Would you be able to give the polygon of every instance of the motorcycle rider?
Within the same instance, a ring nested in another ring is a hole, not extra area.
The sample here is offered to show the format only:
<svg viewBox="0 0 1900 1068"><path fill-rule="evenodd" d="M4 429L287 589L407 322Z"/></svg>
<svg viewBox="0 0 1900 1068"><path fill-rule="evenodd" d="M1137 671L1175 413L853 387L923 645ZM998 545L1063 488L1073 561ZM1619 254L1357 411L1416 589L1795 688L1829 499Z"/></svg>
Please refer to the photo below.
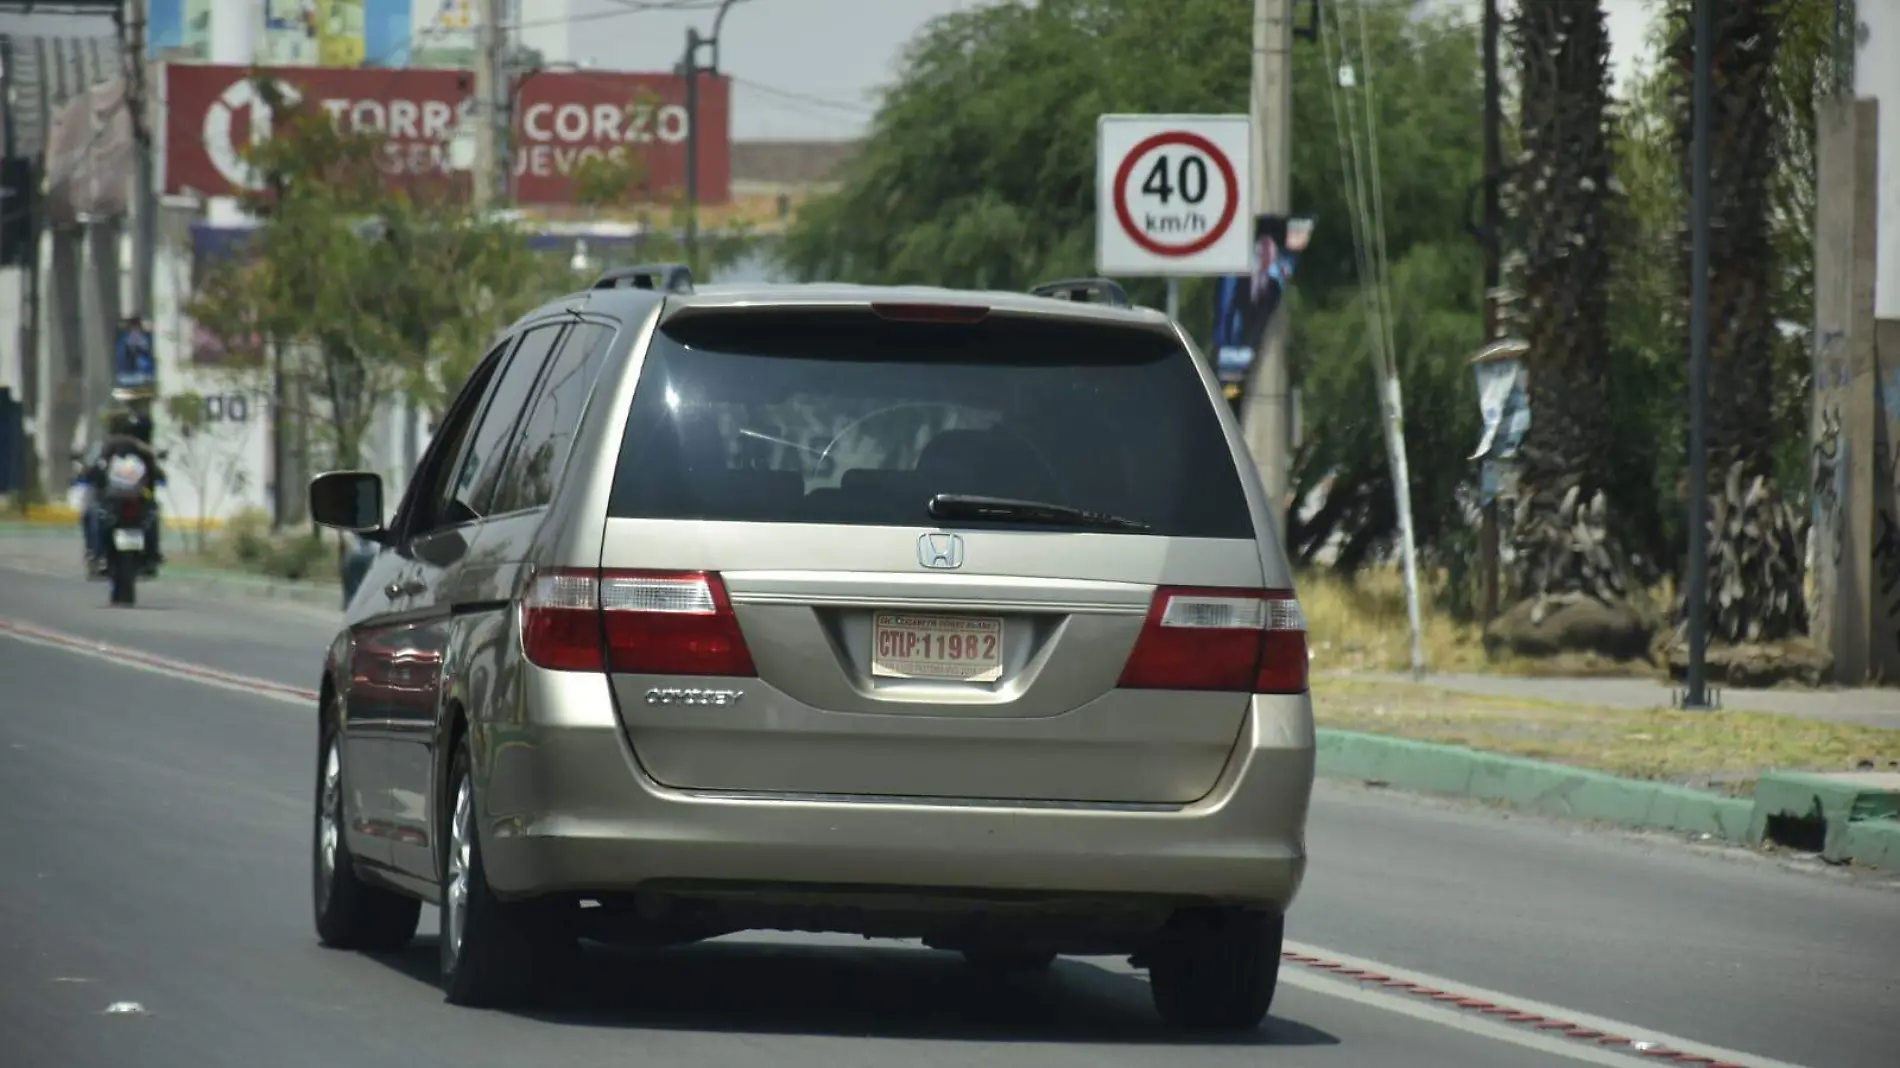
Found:
<svg viewBox="0 0 1900 1068"><path fill-rule="evenodd" d="M105 518L101 507L109 471L114 461L122 457L136 457L144 466L141 488L149 503L146 521L146 565L151 568L165 561L158 545L159 530L154 489L165 481L157 456L151 446L152 426L150 418L135 408L129 407L112 413L108 421L107 437L85 473L84 479L91 488L92 507L88 511L87 544L95 569L104 564Z"/></svg>

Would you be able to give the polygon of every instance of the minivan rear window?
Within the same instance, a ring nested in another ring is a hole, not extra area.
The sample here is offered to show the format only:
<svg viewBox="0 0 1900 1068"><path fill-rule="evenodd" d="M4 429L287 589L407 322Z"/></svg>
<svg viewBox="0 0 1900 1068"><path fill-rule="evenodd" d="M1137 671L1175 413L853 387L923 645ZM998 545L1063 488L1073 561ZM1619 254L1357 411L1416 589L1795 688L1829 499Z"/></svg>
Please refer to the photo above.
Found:
<svg viewBox="0 0 1900 1068"><path fill-rule="evenodd" d="M641 372L617 467L609 514L616 517L903 526L933 525L928 503L937 494L968 494L1053 504L1135 520L1147 535L1245 540L1255 535L1236 464L1190 352L1168 336L1145 330L1064 320L994 317L977 324L890 322L863 313L791 312L712 315L677 320L656 332ZM1037 528L1037 521L973 521L970 525Z"/></svg>

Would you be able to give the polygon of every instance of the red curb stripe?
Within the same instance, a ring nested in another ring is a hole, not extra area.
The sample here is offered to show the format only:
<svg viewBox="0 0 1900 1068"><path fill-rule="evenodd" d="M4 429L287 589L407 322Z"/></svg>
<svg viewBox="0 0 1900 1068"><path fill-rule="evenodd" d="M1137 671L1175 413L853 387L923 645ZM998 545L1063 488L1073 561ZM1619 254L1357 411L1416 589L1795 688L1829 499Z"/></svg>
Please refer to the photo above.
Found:
<svg viewBox="0 0 1900 1068"><path fill-rule="evenodd" d="M1502 1018L1506 1022L1529 1025L1539 1032L1560 1032L1563 1037L1607 1047L1621 1047L1648 1057L1711 1068L1746 1068L1742 1065L1717 1061L1704 1056L1661 1046L1639 1047L1633 1038L1610 1034L1573 1022L1548 1017L1458 992L1445 990L1363 969L1348 967L1344 963L1285 951L1282 957L1334 976L1344 976L1395 991L1419 995L1463 1009Z"/></svg>

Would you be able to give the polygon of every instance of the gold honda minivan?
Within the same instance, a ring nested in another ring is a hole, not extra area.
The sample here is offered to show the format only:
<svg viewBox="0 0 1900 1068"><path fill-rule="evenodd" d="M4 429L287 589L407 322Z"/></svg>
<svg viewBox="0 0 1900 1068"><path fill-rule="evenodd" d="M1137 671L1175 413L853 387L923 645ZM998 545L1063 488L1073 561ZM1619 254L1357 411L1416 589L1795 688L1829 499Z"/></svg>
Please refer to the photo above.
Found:
<svg viewBox="0 0 1900 1068"><path fill-rule="evenodd" d="M918 941L996 973L1046 968L1056 955L1127 955L1148 972L1159 1014L1182 1028L1254 1028L1273 999L1286 911L1301 881L1315 755L1304 619L1262 486L1209 368L1181 329L1102 279L1055 283L1028 294L830 285L696 288L684 267L612 270L590 290L549 303L504 332L439 423L418 469L389 513L377 475L330 471L309 488L317 521L364 536L377 550L323 664L312 851L316 927L325 945L388 950L413 938L422 902L439 905L442 980L452 1002L496 1006L527 995L585 941L664 947L746 930L833 931Z"/></svg>

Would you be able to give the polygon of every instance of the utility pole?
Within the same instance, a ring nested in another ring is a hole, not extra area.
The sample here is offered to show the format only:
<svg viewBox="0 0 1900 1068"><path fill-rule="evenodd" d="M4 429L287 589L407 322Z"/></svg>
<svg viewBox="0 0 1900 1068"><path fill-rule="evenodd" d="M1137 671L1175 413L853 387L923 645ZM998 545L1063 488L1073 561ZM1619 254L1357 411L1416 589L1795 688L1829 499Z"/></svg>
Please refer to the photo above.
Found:
<svg viewBox="0 0 1900 1068"><path fill-rule="evenodd" d="M1687 617L1688 667L1682 706L1687 709L1711 708L1706 686L1708 533L1706 520L1708 487L1706 413L1709 348L1709 310L1712 58L1712 0L1694 0L1694 33L1691 185L1692 285L1690 318L1691 344L1689 376L1690 482L1687 505L1688 545L1685 606Z"/></svg>
<svg viewBox="0 0 1900 1068"><path fill-rule="evenodd" d="M700 137L698 53L703 41L695 27L689 27L686 32L686 48L682 63L682 74L685 80L685 96L688 126L686 144L685 179L685 226L684 241L687 264L696 270L698 263L699 155Z"/></svg>
<svg viewBox="0 0 1900 1068"><path fill-rule="evenodd" d="M686 217L684 240L687 262L694 270L698 270L698 229L700 140L699 76L702 71L716 75L720 72L719 53L719 38L724 19L734 0L723 0L716 12L711 35L703 37L692 26L687 29L686 48L679 72L685 80L685 92L688 128L686 141L685 186ZM711 47L713 61L703 69L698 62L701 47Z"/></svg>
<svg viewBox="0 0 1900 1068"><path fill-rule="evenodd" d="M1252 177L1251 199L1255 214L1285 216L1290 212L1293 0L1254 0L1251 113L1255 167ZM1256 341L1257 357L1245 404L1243 423L1248 443L1261 475L1276 525L1283 525L1290 502L1291 430L1287 345L1289 308L1284 302L1268 320L1263 337Z"/></svg>
<svg viewBox="0 0 1900 1068"><path fill-rule="evenodd" d="M1501 92L1499 68L1500 17L1497 0L1484 0L1482 23L1484 94L1484 155L1482 245L1484 291L1483 320L1484 340L1487 346L1499 338L1499 291L1501 284L1501 235L1500 172L1502 168L1501 137ZM1500 602L1499 580L1501 547L1498 497L1493 493L1486 496L1481 505L1481 622L1488 625L1498 614Z"/></svg>
<svg viewBox="0 0 1900 1068"><path fill-rule="evenodd" d="M150 322L154 313L153 287L156 251L156 228L158 207L152 128L153 108L148 77L147 42L149 27L148 0L127 0L122 29L125 56L126 100L133 134L135 163L135 190L133 247L132 318Z"/></svg>
<svg viewBox="0 0 1900 1068"><path fill-rule="evenodd" d="M479 0L475 65L475 138L472 174L472 204L479 213L494 205L503 188L499 165L499 139L506 135L499 125L506 110L500 106L502 89L501 62L501 35L499 31L499 0Z"/></svg>

